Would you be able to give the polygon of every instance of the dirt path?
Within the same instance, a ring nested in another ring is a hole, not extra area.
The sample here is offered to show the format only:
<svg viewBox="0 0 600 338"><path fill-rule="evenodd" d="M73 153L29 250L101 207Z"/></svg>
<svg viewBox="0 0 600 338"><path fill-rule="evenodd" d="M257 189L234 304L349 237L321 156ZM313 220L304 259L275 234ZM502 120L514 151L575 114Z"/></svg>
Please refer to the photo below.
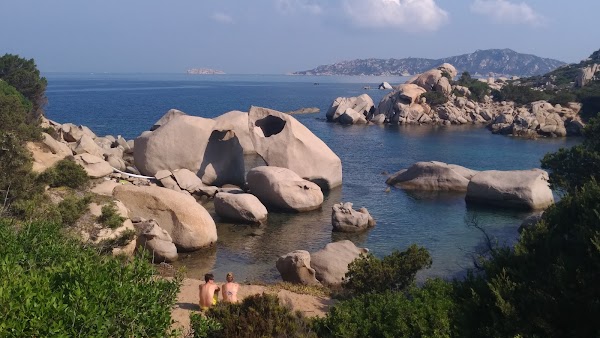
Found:
<svg viewBox="0 0 600 338"><path fill-rule="evenodd" d="M293 310L302 312L306 317L324 316L333 302L330 298L296 293L286 290L275 290L266 286L254 285L240 285L239 298L242 299L251 295L263 293L277 294L282 304L287 306ZM176 322L175 327L182 329L184 333L188 332L190 323L189 318L191 312L195 311L199 311L198 298L198 286L204 282L196 279L184 279L177 300L176 306L172 311L172 319ZM221 281L217 284L223 284Z"/></svg>

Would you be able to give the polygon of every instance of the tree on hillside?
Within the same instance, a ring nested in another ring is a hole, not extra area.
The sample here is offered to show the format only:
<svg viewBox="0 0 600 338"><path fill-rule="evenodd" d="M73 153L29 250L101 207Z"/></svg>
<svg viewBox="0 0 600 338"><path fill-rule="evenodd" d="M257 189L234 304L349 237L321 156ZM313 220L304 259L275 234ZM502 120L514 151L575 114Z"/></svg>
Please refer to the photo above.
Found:
<svg viewBox="0 0 600 338"><path fill-rule="evenodd" d="M600 114L598 118L590 120L584 130L584 140L581 144L568 149L562 148L559 151L545 155L541 162L542 168L549 170L550 182L553 188L566 192L573 192L580 188L592 178L600 182Z"/></svg>
<svg viewBox="0 0 600 338"><path fill-rule="evenodd" d="M47 99L45 95L45 90L47 85L47 81L44 77L40 77L40 73L33 59L28 60L12 54L6 54L0 58L0 79L6 82L17 89L20 93L32 103L32 108L28 117L33 120L39 118L43 112L43 106L47 103Z"/></svg>

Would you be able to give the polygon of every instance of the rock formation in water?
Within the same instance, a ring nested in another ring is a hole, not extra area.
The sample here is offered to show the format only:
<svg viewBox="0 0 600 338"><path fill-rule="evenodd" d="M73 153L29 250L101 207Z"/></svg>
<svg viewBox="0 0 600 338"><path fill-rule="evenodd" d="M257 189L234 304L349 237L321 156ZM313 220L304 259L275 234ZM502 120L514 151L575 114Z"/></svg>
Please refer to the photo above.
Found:
<svg viewBox="0 0 600 338"><path fill-rule="evenodd" d="M449 64L443 64L438 67L427 71L412 78L405 83L397 86L380 101L376 109L357 109L357 107L369 106L365 102L373 102L366 94L351 98L336 98L330 107L327 116L328 121L349 124L368 122L374 124L439 124L444 125L477 124L486 125L493 133L533 138L540 136L561 137L572 135L581 135L584 124L579 114L582 104L571 102L564 106L551 104L545 101L537 101L522 105L507 101L496 102L487 94L478 99L470 92L469 88L450 82L458 75L455 67ZM505 79L490 79L486 82L489 89L500 89L507 83Z"/></svg>

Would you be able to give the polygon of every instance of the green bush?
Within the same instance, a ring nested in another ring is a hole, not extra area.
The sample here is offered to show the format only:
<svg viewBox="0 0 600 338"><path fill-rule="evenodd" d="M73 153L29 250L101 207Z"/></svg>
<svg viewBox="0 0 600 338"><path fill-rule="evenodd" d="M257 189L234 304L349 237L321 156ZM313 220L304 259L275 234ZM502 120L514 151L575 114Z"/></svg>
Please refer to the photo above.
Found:
<svg viewBox="0 0 600 338"><path fill-rule="evenodd" d="M122 225L126 218L120 216L114 202L104 205L101 210L101 214L98 218L97 221L106 226L112 229L116 229Z"/></svg>
<svg viewBox="0 0 600 338"><path fill-rule="evenodd" d="M453 312L455 308L452 293L452 284L438 279L427 281L422 288L412 287L405 292L387 292L379 294L365 294L349 300L341 301L332 308L324 319L315 320L314 327L320 337L336 337L355 338L371 337L453 337Z"/></svg>
<svg viewBox="0 0 600 338"><path fill-rule="evenodd" d="M52 187L67 187L75 189L86 187L89 182L89 177L83 167L71 160L67 159L62 159L53 166L40 175L40 180Z"/></svg>
<svg viewBox="0 0 600 338"><path fill-rule="evenodd" d="M216 336L223 328L221 324L217 321L209 317L204 316L198 313L192 313L190 316L190 325L192 332L192 338L208 338Z"/></svg>
<svg viewBox="0 0 600 338"><path fill-rule="evenodd" d="M360 293L395 291L403 290L413 284L417 271L431 267L432 261L430 255L426 249L413 244L404 252L395 251L381 260L371 254L363 255L350 264L343 283L343 288L353 293Z"/></svg>
<svg viewBox="0 0 600 338"><path fill-rule="evenodd" d="M584 139L582 143L571 148L561 148L557 152L546 154L541 161L541 167L550 171L549 177L552 188L568 192L573 192L580 188L591 179L600 180L600 113L597 118L591 119L584 129Z"/></svg>
<svg viewBox="0 0 600 338"><path fill-rule="evenodd" d="M523 105L528 104L532 102L543 100L548 100L553 97L548 93L543 91L537 90L527 86L520 86L512 84L508 84L503 87L499 90L492 90L492 96L495 101L512 101L519 105Z"/></svg>
<svg viewBox="0 0 600 338"><path fill-rule="evenodd" d="M58 212L61 217L61 222L66 226L70 226L74 225L77 221L88 209L88 205L92 198L88 196L81 198L71 195L69 195L57 205Z"/></svg>
<svg viewBox="0 0 600 338"><path fill-rule="evenodd" d="M563 91L558 91L550 98L548 102L554 105L559 104L563 106L565 106L570 102L577 102L578 100L577 96L573 93L569 91L561 90Z"/></svg>
<svg viewBox="0 0 600 338"><path fill-rule="evenodd" d="M490 94L490 88L488 83L477 80L472 78L469 72L462 72L461 76L457 82L457 84L468 88L470 92L470 98L477 102L483 102L486 95Z"/></svg>
<svg viewBox="0 0 600 338"><path fill-rule="evenodd" d="M209 309L206 315L213 320L215 320L222 325L222 330L212 332L206 337L237 337L241 338L268 337L316 337L309 324L300 314L294 314L287 308L279 304L277 296L266 294L257 294L246 298L240 303L235 304L229 303L221 303L214 307Z"/></svg>
<svg viewBox="0 0 600 338"><path fill-rule="evenodd" d="M83 247L77 240L63 237L60 225L37 222L26 224L17 232L9 222L0 221L0 309L0 337L160 337L175 336L171 329L171 308L175 303L181 279L167 280L156 277L153 267L143 259L137 259L125 264L118 259L108 256L100 256L93 247Z"/></svg>
<svg viewBox="0 0 600 338"><path fill-rule="evenodd" d="M420 95L426 99L426 103L433 107L433 106L442 105L448 102L448 99L443 93L434 91L424 93Z"/></svg>
<svg viewBox="0 0 600 338"><path fill-rule="evenodd" d="M99 243L98 243L96 247L99 253L104 254L110 254L114 248L123 247L130 243L136 236L136 231L131 229L127 229L121 233L121 235L113 239L109 239L103 240Z"/></svg>

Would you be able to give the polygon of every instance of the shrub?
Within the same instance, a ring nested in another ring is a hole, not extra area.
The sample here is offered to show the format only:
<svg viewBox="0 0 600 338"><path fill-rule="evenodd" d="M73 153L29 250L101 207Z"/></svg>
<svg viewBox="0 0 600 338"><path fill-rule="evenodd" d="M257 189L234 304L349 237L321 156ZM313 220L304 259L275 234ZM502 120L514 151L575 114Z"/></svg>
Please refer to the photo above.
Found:
<svg viewBox="0 0 600 338"><path fill-rule="evenodd" d="M114 202L104 205L101 210L101 214L98 218L97 221L106 226L112 229L118 228L122 225L126 218L120 216Z"/></svg>
<svg viewBox="0 0 600 338"><path fill-rule="evenodd" d="M443 93L439 92L432 91L424 93L420 96L425 98L427 103L431 106L435 106L444 104L448 102L448 99Z"/></svg>
<svg viewBox="0 0 600 338"><path fill-rule="evenodd" d="M47 85L47 81L44 77L40 77L40 73L33 59L28 59L20 58L18 55L6 54L0 57L0 78L15 88L26 98L32 103L32 108L28 113L28 120L33 122L38 120L42 113L42 109L47 101L45 94L45 90Z"/></svg>
<svg viewBox="0 0 600 338"><path fill-rule="evenodd" d="M563 106L567 105L570 102L577 102L578 100L577 96L573 93L569 91L566 91L562 90L564 91L559 91L554 94L549 100L548 102L554 105L559 104Z"/></svg>
<svg viewBox="0 0 600 338"><path fill-rule="evenodd" d="M431 267L432 262L431 257L426 249L413 244L407 250L402 252L396 251L382 259L377 258L371 254L363 255L349 265L343 285L344 289L354 293L361 293L395 291L404 290L413 283L417 272L422 269Z"/></svg>
<svg viewBox="0 0 600 338"><path fill-rule="evenodd" d="M171 329L171 308L175 303L181 279L168 280L156 278L153 266L138 258L126 264L111 256L101 256L91 247L84 247L77 240L61 236L60 225L37 222L25 224L19 232L8 223L0 221L0 237L2 241L0 248L0 310L0 337L158 337L175 336Z"/></svg>
<svg viewBox="0 0 600 338"><path fill-rule="evenodd" d="M8 207L13 203L19 200L29 198L43 192L43 186L36 183L36 175L32 173L32 162L31 155L17 135L13 132L6 132L0 131L0 207L4 206Z"/></svg>
<svg viewBox="0 0 600 338"><path fill-rule="evenodd" d="M438 279L427 281L422 288L412 287L406 293L389 291L381 294L368 294L340 302L331 309L325 318L315 320L314 327L320 337L343 337L347 338L378 337L453 337L453 314L455 307L452 294L452 284Z"/></svg>
<svg viewBox="0 0 600 338"><path fill-rule="evenodd" d="M209 317L204 316L198 313L192 313L190 316L190 325L192 332L192 338L208 338L216 336L224 327L217 321Z"/></svg>
<svg viewBox="0 0 600 338"><path fill-rule="evenodd" d="M258 294L246 298L240 303L235 304L229 303L222 303L208 310L207 317L217 321L222 325L222 330L210 333L207 337L237 337L242 338L246 337L250 338L259 337L317 337L300 313L294 314L287 308L279 304L277 296L266 294Z"/></svg>
<svg viewBox="0 0 600 338"><path fill-rule="evenodd" d="M76 189L85 187L89 182L89 177L83 167L71 160L63 159L58 162L53 166L40 175L40 180L53 187L61 187L63 186Z"/></svg>
<svg viewBox="0 0 600 338"><path fill-rule="evenodd" d="M113 248L122 247L130 243L134 239L136 235L136 230L129 229L122 232L121 235L113 239L107 239L100 242L97 246L98 252L102 254L107 254L112 253Z"/></svg>
<svg viewBox="0 0 600 338"><path fill-rule="evenodd" d="M71 226L75 224L80 217L88 210L88 205L92 198L88 196L81 198L71 195L69 195L62 201L58 204L57 208L61 218L62 223L67 226Z"/></svg>
<svg viewBox="0 0 600 338"><path fill-rule="evenodd" d="M512 84L508 84L503 87L499 90L492 90L492 96L495 101L512 101L520 105L524 105L533 102L543 100L548 100L552 96L545 92L538 90L532 88L527 86L520 86Z"/></svg>

